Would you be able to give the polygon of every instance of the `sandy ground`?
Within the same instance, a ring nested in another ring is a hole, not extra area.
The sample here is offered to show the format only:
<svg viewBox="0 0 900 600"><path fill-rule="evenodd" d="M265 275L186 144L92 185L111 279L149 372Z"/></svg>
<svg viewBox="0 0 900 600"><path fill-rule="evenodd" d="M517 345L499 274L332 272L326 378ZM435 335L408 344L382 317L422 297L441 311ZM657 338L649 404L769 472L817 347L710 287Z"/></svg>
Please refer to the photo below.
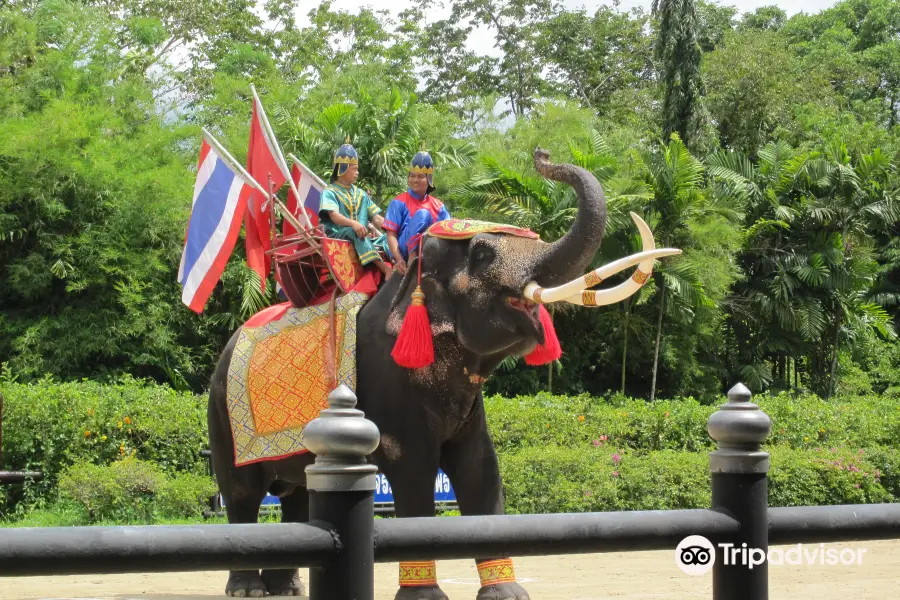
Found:
<svg viewBox="0 0 900 600"><path fill-rule="evenodd" d="M594 554L519 558L515 560L517 578L530 593L532 600L629 600L662 599L670 600L711 599L711 572L698 577L683 574L674 563L674 550L668 551ZM844 566L812 565L769 565L770 600L814 599L819 600L880 600L900 597L900 540L844 544L827 544L826 548L866 548L861 565ZM223 572L55 577L51 578L0 578L0 599L105 599L179 600L222 598L227 574ZM442 588L452 600L474 599L478 588L477 576L471 560L438 561L438 576ZM397 563L376 564L376 600L392 600L397 588ZM300 573L307 584L306 569Z"/></svg>

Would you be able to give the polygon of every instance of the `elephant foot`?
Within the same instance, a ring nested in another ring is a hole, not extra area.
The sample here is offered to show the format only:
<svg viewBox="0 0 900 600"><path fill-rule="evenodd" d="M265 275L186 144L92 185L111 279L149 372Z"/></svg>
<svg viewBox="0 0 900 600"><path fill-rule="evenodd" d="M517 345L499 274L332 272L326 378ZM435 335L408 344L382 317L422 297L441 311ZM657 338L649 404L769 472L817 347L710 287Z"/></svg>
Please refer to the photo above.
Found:
<svg viewBox="0 0 900 600"><path fill-rule="evenodd" d="M400 588L395 596L394 600L449 600L445 593L437 586L409 586Z"/></svg>
<svg viewBox="0 0 900 600"><path fill-rule="evenodd" d="M476 600L531 600L529 595L519 583L512 582L507 583L502 583L481 587L476 597Z"/></svg>
<svg viewBox="0 0 900 600"><path fill-rule="evenodd" d="M258 571L231 571L226 586L226 595L230 597L236 597L243 598L247 597L260 598L265 596L266 588L260 576Z"/></svg>
<svg viewBox="0 0 900 600"><path fill-rule="evenodd" d="M284 569L282 570L263 570L261 578L269 595L276 596L305 596L305 587L301 580L297 569Z"/></svg>

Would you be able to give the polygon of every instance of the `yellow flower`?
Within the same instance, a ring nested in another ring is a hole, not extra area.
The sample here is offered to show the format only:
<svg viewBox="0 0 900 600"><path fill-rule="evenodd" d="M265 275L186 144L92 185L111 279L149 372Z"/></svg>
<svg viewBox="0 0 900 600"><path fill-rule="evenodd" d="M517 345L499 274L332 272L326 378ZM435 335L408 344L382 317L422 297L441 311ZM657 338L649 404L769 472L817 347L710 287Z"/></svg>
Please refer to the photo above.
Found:
<svg viewBox="0 0 900 600"><path fill-rule="evenodd" d="M820 428L819 432L822 433L826 432L825 431L825 429L824 428Z"/></svg>
<svg viewBox="0 0 900 600"><path fill-rule="evenodd" d="M89 430L85 430L84 435L85 439L86 438L90 437L91 433Z"/></svg>
<svg viewBox="0 0 900 600"><path fill-rule="evenodd" d="M584 422L585 418L583 415L581 415L578 417L578 421L580 422Z"/></svg>
<svg viewBox="0 0 900 600"><path fill-rule="evenodd" d="M117 428L121 429L123 426L123 424L120 420L117 424Z"/></svg>
<svg viewBox="0 0 900 600"><path fill-rule="evenodd" d="M547 430L548 429L550 428L550 424L548 422L546 425Z"/></svg>
<svg viewBox="0 0 900 600"><path fill-rule="evenodd" d="M808 437L804 437L804 441L809 441L809 438Z"/></svg>
<svg viewBox="0 0 900 600"><path fill-rule="evenodd" d="M124 422L127 424L131 424L132 422L129 417L126 416L124 419Z"/></svg>
<svg viewBox="0 0 900 600"><path fill-rule="evenodd" d="M101 440L104 441L108 440L106 435L102 435L104 436L101 436Z"/></svg>
<svg viewBox="0 0 900 600"><path fill-rule="evenodd" d="M88 409L87 411L87 415L89 416L93 415L93 409Z"/></svg>

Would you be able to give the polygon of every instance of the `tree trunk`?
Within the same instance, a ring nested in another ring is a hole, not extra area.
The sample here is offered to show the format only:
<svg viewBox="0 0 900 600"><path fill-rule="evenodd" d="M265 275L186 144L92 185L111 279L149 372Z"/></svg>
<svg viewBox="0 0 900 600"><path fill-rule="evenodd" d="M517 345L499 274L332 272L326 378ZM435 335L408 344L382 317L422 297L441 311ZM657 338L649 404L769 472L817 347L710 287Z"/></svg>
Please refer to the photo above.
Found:
<svg viewBox="0 0 900 600"><path fill-rule="evenodd" d="M891 93L889 103L890 101L890 116L889 125L888 129L892 129L894 127L896 120L895 118L896 114L895 102L893 93Z"/></svg>
<svg viewBox="0 0 900 600"><path fill-rule="evenodd" d="M836 373L836 368L838 359L840 335L841 317L840 312L836 316L834 347L831 367L830 372L829 385L827 398L831 398L834 393L836 385L835 379Z"/></svg>
<svg viewBox="0 0 900 600"><path fill-rule="evenodd" d="M553 367L553 361L551 361L548 365L548 392L551 396L553 394L552 389Z"/></svg>
<svg viewBox="0 0 900 600"><path fill-rule="evenodd" d="M625 392L627 355L628 331L630 316L630 306L631 296L625 300L625 314L623 334L623 346L621 366L621 391L623 395Z"/></svg>
<svg viewBox="0 0 900 600"><path fill-rule="evenodd" d="M798 376L797 359L795 356L792 360L793 374L794 387L797 388L798 386Z"/></svg>
<svg viewBox="0 0 900 600"><path fill-rule="evenodd" d="M661 339L661 332L664 308L665 296L666 289L664 285L661 288L661 294L660 307L658 319L657 332L655 347L650 399L651 403L655 398L656 384L658 365L658 357Z"/></svg>
<svg viewBox="0 0 900 600"><path fill-rule="evenodd" d="M553 367L555 361L551 361L548 365L548 393L552 395L553 373ZM548 307L548 311L552 320L554 309L553 305L551 303Z"/></svg>

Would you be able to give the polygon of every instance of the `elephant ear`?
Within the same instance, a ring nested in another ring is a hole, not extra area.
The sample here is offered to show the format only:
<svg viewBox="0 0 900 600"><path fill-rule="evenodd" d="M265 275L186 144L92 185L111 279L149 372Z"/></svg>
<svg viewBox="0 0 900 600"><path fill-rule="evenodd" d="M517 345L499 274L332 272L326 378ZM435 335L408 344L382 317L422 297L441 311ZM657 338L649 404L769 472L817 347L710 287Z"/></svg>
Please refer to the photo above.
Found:
<svg viewBox="0 0 900 600"><path fill-rule="evenodd" d="M428 314L433 338L442 334L455 334L454 310L445 286L437 277L433 269L427 269L426 265L439 265L442 253L440 241L432 238L425 238L423 268L422 272L421 287L425 296L424 303ZM418 281L418 265L419 257L417 253L408 263L408 268L392 301L386 324L386 333L395 337L399 334L405 314L412 301L412 296Z"/></svg>

